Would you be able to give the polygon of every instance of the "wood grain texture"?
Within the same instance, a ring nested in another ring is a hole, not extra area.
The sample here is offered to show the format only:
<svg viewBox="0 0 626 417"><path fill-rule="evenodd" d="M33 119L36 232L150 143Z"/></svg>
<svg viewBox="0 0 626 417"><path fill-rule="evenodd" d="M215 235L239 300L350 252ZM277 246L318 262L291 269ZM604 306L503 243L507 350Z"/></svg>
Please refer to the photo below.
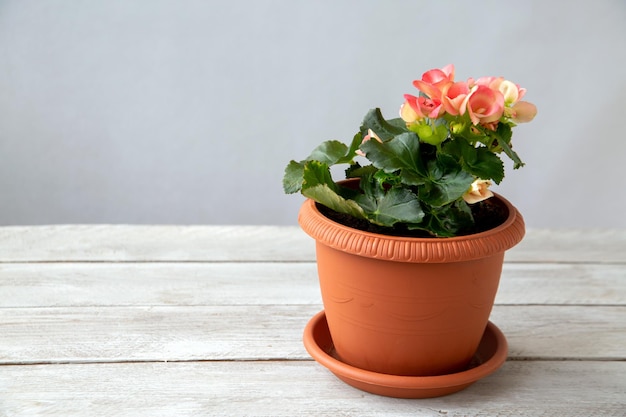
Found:
<svg viewBox="0 0 626 417"><path fill-rule="evenodd" d="M314 261L314 242L297 227L265 226L152 226L118 225L58 225L54 226L17 226L0 228L0 262L83 261L138 262L145 261L166 261L183 262L206 261L218 262L229 261Z"/></svg>
<svg viewBox="0 0 626 417"><path fill-rule="evenodd" d="M451 396L420 400L393 399L364 393L341 382L316 362L252 362L140 363L116 364L13 366L0 368L0 385L3 389L0 404L6 416L117 416L225 416L333 416L534 416L602 417L623 416L626 405L623 376L626 372L626 362L508 362L496 373Z"/></svg>
<svg viewBox="0 0 626 417"><path fill-rule="evenodd" d="M128 225L58 225L54 226L13 226L0 228L0 262L83 261L105 261L118 262L141 261L268 261L315 261L314 241L296 226L150 226ZM507 262L575 262L626 263L626 230L534 230L530 229L520 244L507 252Z"/></svg>
<svg viewBox="0 0 626 417"><path fill-rule="evenodd" d="M146 305L218 305L317 304L321 303L315 263L280 263L40 263L0 264L0 307L105 306ZM574 304L619 305L626 304L626 266L610 264L545 264L512 263L504 265L496 304Z"/></svg>
<svg viewBox="0 0 626 417"><path fill-rule="evenodd" d="M310 358L302 346L302 332L308 321L322 306L288 306L132 307L24 308L0 309L3 339L0 345L0 364L43 363L69 362L73 363L96 362L219 360L306 360ZM509 358L513 360L542 359L570 359L619 360L626 357L626 307L496 306L490 319L505 333L509 343Z"/></svg>

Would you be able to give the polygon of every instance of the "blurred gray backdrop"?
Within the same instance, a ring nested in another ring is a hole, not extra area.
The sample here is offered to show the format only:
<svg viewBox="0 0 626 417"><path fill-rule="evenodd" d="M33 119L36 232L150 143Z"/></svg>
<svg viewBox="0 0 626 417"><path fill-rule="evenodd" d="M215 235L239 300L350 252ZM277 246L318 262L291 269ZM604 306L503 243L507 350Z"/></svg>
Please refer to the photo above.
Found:
<svg viewBox="0 0 626 417"><path fill-rule="evenodd" d="M395 117L404 93L414 92L411 82L428 69L454 62L458 79L501 74L529 89L526 98L536 104L540 112L533 123L517 127L513 144L527 166L514 172L508 163L507 179L495 190L505 195L522 211L529 227L626 227L624 211L626 207L626 4L625 0L545 1L287 0L176 1L172 0L0 0L0 224L113 223L218 224L295 224L301 197L282 195L282 172L289 159L302 159L323 139L351 140L368 108L381 107L386 116Z"/></svg>

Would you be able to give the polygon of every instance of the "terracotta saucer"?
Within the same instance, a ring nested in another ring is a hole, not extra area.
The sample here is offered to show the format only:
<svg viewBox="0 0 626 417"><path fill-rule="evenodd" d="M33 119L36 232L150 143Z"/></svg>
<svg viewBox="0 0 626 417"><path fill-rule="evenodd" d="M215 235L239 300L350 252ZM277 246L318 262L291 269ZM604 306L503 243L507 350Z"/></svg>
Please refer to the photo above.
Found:
<svg viewBox="0 0 626 417"><path fill-rule="evenodd" d="M474 358L467 370L452 374L432 376L399 376L374 372L357 368L342 362L333 356L334 348L326 320L325 312L321 311L310 320L305 329L303 340L306 349L315 360L327 368L340 379L348 384L361 390L375 394L400 398L428 398L446 395L462 390L480 379L485 377L499 369L506 359L508 350L507 340L503 334L493 323L489 322Z"/></svg>

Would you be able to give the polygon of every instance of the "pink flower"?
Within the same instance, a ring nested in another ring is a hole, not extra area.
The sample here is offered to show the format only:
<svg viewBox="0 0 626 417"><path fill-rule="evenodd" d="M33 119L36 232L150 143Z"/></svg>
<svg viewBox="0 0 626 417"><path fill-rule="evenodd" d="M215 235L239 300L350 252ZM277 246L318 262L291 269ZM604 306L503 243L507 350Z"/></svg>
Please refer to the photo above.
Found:
<svg viewBox="0 0 626 417"><path fill-rule="evenodd" d="M442 101L444 109L446 112L454 116L465 113L465 107L464 109L465 99L470 91L466 82L457 82L446 86L442 92Z"/></svg>
<svg viewBox="0 0 626 417"><path fill-rule="evenodd" d="M443 88L454 82L454 70L455 72L454 65L450 64L440 69L432 69L424 73L421 80L416 80L412 83L416 88L425 94L431 99L441 100Z"/></svg>
<svg viewBox="0 0 626 417"><path fill-rule="evenodd" d="M414 121L419 120L425 117L436 118L441 115L444 111L441 100L437 99L429 99L423 96L417 97L407 94L405 94L405 105L407 105L416 113L417 117Z"/></svg>
<svg viewBox="0 0 626 417"><path fill-rule="evenodd" d="M487 86L478 84L474 86L470 92L466 97L462 106L461 110L465 109L462 114L467 111L471 120L474 125L481 123L486 124L498 121L502 117L504 110L504 96L497 90L493 90Z"/></svg>
<svg viewBox="0 0 626 417"><path fill-rule="evenodd" d="M493 196L493 194L488 188L491 184L489 180L476 179L471 185L467 192L463 195L463 199L469 204L473 204L484 200Z"/></svg>
<svg viewBox="0 0 626 417"><path fill-rule="evenodd" d="M513 121L519 123L524 123L529 122L533 120L537 113L537 109L535 105L529 102L523 101L519 101L515 104L514 104L510 110L510 116Z"/></svg>

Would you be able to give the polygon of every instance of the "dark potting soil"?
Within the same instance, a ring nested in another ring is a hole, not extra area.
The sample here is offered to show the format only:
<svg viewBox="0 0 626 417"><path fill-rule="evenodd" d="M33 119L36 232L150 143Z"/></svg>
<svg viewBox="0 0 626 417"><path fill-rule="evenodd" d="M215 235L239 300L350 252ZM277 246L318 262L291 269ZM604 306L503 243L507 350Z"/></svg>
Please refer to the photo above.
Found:
<svg viewBox="0 0 626 417"><path fill-rule="evenodd" d="M387 227L376 225L364 219L359 219L347 214L340 213L319 204L317 204L317 208L323 215L336 222L352 228L368 232L393 236L412 237L417 237L421 238L434 236L423 230L410 230L404 226L400 225L392 227ZM496 198L493 197L470 205L475 224L471 227L465 229L458 233L458 236L468 235L478 233L489 230L498 226L506 220L509 214L506 205Z"/></svg>

